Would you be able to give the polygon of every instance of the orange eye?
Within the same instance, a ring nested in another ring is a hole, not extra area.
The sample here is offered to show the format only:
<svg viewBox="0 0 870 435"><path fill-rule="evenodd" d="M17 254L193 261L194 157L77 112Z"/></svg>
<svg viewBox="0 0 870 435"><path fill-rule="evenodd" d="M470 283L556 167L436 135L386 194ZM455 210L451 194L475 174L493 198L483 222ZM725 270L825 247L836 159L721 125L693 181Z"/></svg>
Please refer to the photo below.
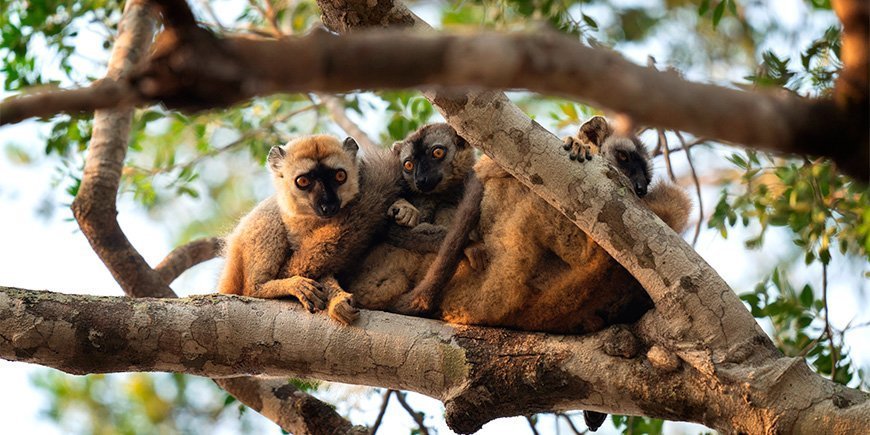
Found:
<svg viewBox="0 0 870 435"><path fill-rule="evenodd" d="M296 178L295 182L297 187L301 189L305 189L309 187L311 183L311 180L306 176L300 176Z"/></svg>
<svg viewBox="0 0 870 435"><path fill-rule="evenodd" d="M619 161L626 161L627 159L628 158L626 153L622 151L620 151L617 153L617 157Z"/></svg>
<svg viewBox="0 0 870 435"><path fill-rule="evenodd" d="M432 152L432 156L436 159L441 159L445 156L446 152L444 148L440 147L435 147Z"/></svg>
<svg viewBox="0 0 870 435"><path fill-rule="evenodd" d="M405 161L403 167L406 172L411 172L414 168L414 164L412 161L408 160L409 161Z"/></svg>
<svg viewBox="0 0 870 435"><path fill-rule="evenodd" d="M335 174L335 180L340 183L344 183L346 181L347 177L347 173L343 170L338 170Z"/></svg>

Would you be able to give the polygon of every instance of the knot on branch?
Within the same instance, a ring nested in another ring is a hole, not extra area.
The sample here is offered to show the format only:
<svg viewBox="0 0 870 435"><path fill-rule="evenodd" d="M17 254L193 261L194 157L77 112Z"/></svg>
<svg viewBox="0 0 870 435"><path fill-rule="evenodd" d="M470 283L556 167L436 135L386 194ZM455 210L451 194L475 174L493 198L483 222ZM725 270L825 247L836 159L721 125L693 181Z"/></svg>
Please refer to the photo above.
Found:
<svg viewBox="0 0 870 435"><path fill-rule="evenodd" d="M633 358L638 355L642 346L639 340L628 328L623 325L616 325L602 332L604 342L603 349L606 354L612 356L626 358Z"/></svg>
<svg viewBox="0 0 870 435"><path fill-rule="evenodd" d="M504 330L475 327L459 329L456 336L457 342L464 350L469 365L468 382L457 392L445 400L445 419L448 426L458 433L474 433L486 423L496 418L520 415L528 415L552 410L560 398L569 397L579 399L588 398L593 391L592 383L561 370L561 362L571 355L548 353L530 353L529 349L543 348L543 335L510 333Z"/></svg>

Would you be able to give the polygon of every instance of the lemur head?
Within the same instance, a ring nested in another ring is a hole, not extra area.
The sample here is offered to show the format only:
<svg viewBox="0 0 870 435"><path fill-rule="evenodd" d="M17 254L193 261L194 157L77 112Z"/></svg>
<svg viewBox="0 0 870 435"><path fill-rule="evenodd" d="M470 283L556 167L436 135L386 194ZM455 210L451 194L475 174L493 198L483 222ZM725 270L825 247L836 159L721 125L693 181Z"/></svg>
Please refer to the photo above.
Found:
<svg viewBox="0 0 870 435"><path fill-rule="evenodd" d="M648 153L643 143L635 135L627 136L616 135L606 119L600 116L595 116L581 126L578 136L582 140L587 140L599 149L599 154L605 158L611 164L617 167L631 182L636 194L640 197L646 195L651 179L651 171Z"/></svg>
<svg viewBox="0 0 870 435"><path fill-rule="evenodd" d="M474 152L471 146L446 123L436 123L423 126L403 140L393 144L393 152L399 156L403 166L403 175L405 180L414 192L427 194L440 192L462 183L474 164Z"/></svg>
<svg viewBox="0 0 870 435"><path fill-rule="evenodd" d="M295 139L282 146L274 146L269 153L267 163L272 174L281 207L296 214L311 214L324 218L332 217L359 194L359 171L356 157L358 146L355 140L349 137L342 141L332 135L314 135Z"/></svg>

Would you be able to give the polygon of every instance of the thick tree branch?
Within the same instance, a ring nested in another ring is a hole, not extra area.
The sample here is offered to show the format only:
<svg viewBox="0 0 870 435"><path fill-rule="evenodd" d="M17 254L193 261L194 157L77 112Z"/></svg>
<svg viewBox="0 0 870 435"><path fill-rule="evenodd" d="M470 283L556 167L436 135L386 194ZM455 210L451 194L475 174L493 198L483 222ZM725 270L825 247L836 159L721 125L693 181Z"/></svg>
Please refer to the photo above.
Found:
<svg viewBox="0 0 870 435"><path fill-rule="evenodd" d="M81 185L71 207L82 231L94 250L107 267L126 294L137 296L172 297L172 292L164 281L155 273L131 244L118 224L117 217L116 198L126 153L133 112L132 107L127 109L99 110L94 113L94 128L88 150ZM115 82L126 80L137 63L144 58L155 32L156 20L144 0L131 0L126 4L115 45L113 47L106 78Z"/></svg>
<svg viewBox="0 0 870 435"><path fill-rule="evenodd" d="M4 100L0 106L0 125L16 123L32 117L49 117L61 112L70 113L93 112L97 109L108 108L121 108L134 104L135 94L125 85L120 85L112 80L105 79L96 82L90 87L68 90L47 89L17 95Z"/></svg>
<svg viewBox="0 0 870 435"><path fill-rule="evenodd" d="M828 156L860 180L868 178L867 118L830 100L810 100L783 93L749 92L684 81L677 75L638 66L609 51L586 47L567 37L555 33L534 35L483 34L474 36L450 36L384 32L362 33L343 38L317 32L304 37L275 40L253 40L249 38L218 38L207 31L196 27L166 34L147 67L133 82L142 98L161 101L173 108L200 109L227 105L256 96L278 92L341 92L359 89L378 89L435 86L519 88L576 98L629 116L638 123L676 130L771 151Z"/></svg>
<svg viewBox="0 0 870 435"><path fill-rule="evenodd" d="M687 366L662 364L663 357L645 350L646 321L634 332L621 326L582 337L521 333L488 328L452 326L435 321L375 312L363 312L358 326L342 326L321 315L308 314L296 303L214 295L183 299L138 299L85 296L0 288L0 358L46 365L75 374L128 371L168 371L227 378L220 383L260 392L250 397L279 398L282 404L263 402L260 409L279 409L282 405L305 408L305 404L288 405L282 400L299 393L279 387L266 391L232 377L242 373L308 377L415 391L446 401L448 423L458 431L469 432L495 417L581 408L701 422L720 429L749 430L762 422L774 432L789 432L813 423L817 432L859 433L870 424L870 396L815 377L801 359L778 358L771 373L753 369L713 377ZM624 343L638 333L641 345L626 349ZM818 425L817 418L837 423L832 426ZM785 394L787 400L771 400Z"/></svg>

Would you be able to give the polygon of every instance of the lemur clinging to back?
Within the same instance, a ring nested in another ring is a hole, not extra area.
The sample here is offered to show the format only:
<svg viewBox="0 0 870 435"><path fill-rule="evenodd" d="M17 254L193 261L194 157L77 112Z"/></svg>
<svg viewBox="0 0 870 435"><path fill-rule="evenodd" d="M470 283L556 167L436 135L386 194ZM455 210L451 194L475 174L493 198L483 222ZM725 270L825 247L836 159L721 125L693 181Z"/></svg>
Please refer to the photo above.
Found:
<svg viewBox="0 0 870 435"><path fill-rule="evenodd" d="M509 327L524 330L561 333L584 333L599 330L606 325L634 321L652 305L645 291L629 273L569 220L492 161L483 157L475 169L484 186L482 195L466 197L463 202L479 203L480 221L477 226L490 262L483 272L474 273L464 268L451 275L449 266L440 277L445 285L419 286L396 302L395 311L408 314L430 313L442 319L455 323ZM575 159L589 149L599 149L599 153L633 181L636 193L643 196L642 201L673 229L680 231L685 227L691 206L687 195L680 188L661 182L647 192L650 179L648 157L638 139L617 136L603 118L595 117L580 128L577 140L570 142ZM457 238L452 252L435 260L434 268L441 261L457 264L461 256L461 240L469 229L456 230L465 220L458 213L447 239Z"/></svg>
<svg viewBox="0 0 870 435"><path fill-rule="evenodd" d="M420 280L439 245L428 240L441 240L468 185L474 185L477 181L473 176L472 168L475 160L473 148L446 123L424 125L405 139L394 144L392 150L402 164L397 170L402 174L406 189L402 196L390 209L398 224L409 228L402 229L391 226L386 242L373 247L359 266L344 274L346 287L354 293L354 299L359 306L372 309L388 309L398 296L406 292ZM405 243L396 243L399 238Z"/></svg>
<svg viewBox="0 0 870 435"><path fill-rule="evenodd" d="M365 250L387 223L386 209L399 197L400 185L394 157L388 153L373 153L357 160L358 144L350 137L341 142L331 135L313 135L294 140L283 147L273 147L269 153L268 164L276 191L275 195L263 201L242 219L228 239L226 250L227 262L218 285L219 292L266 298L294 296L311 312L328 308L330 316L345 323L353 321L357 314L349 295L342 290L332 275L334 271L340 270Z"/></svg>

